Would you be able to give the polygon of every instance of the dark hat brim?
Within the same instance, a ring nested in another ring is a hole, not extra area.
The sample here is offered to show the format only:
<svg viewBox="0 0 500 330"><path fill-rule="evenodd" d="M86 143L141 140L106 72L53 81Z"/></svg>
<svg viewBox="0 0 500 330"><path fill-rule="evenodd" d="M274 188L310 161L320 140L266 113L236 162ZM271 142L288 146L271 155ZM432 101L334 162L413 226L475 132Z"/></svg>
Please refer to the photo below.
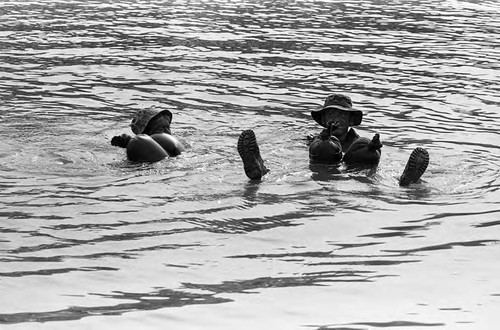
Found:
<svg viewBox="0 0 500 330"><path fill-rule="evenodd" d="M331 105L315 110L311 111L311 115L315 121L319 124L324 127L326 127L326 123L322 123L322 115L326 109L335 109L343 111L349 113L351 118L349 126L356 126L360 125L362 121L363 115L362 111L351 108L339 106L340 105Z"/></svg>

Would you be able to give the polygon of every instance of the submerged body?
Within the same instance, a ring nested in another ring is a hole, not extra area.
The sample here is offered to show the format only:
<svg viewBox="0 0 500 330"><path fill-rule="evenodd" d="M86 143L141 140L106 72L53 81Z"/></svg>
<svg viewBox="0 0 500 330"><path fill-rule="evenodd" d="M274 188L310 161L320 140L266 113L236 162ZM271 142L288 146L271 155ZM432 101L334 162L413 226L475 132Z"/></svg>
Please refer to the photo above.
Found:
<svg viewBox="0 0 500 330"><path fill-rule="evenodd" d="M353 109L351 98L341 94L333 94L327 97L322 108L312 111L311 115L316 122L326 128L319 134L309 139L309 159L313 163L336 165L342 161L348 166L377 166L381 157L381 145L379 133L375 134L371 140L359 136L352 127L360 124L364 114L359 110ZM245 172L250 179L259 179L268 172L261 157L253 131L247 130L242 132L238 141L238 150L243 161ZM405 168L399 180L399 185L404 186L417 182L425 171L429 162L428 153L422 148L416 148L411 155ZM244 142L248 140L254 142L247 147Z"/></svg>
<svg viewBox="0 0 500 330"><path fill-rule="evenodd" d="M126 134L113 137L111 141L112 145L126 148L126 152L128 160L138 162L154 162L159 161L168 157L174 157L180 155L185 149L182 143L176 138L171 135L170 125L172 118L172 114L167 110L160 111L153 108L148 109L139 110L132 121L131 128L136 135L132 137Z"/></svg>
<svg viewBox="0 0 500 330"><path fill-rule="evenodd" d="M180 154L183 149L183 147L179 140L169 134L163 133L158 133L150 136L145 134L139 134L130 138L126 146L126 151L127 157L130 161L143 162L154 162L159 161L168 157L174 157Z"/></svg>
<svg viewBox="0 0 500 330"><path fill-rule="evenodd" d="M352 102L349 97L341 94L333 94L326 98L324 106L321 109L312 111L311 115L316 122L326 128L318 136L313 138L310 146L310 150L327 134L334 138L333 143L337 141L341 148L340 152L346 154L337 162L343 161L348 165L359 165L361 166L378 164L381 154L380 149L382 145L377 134L370 140L360 137L352 127L360 124L363 116L362 112L352 108ZM324 149L322 151L323 155L316 156L312 161L316 159L328 159L328 153L333 152L332 157L338 159L338 150Z"/></svg>

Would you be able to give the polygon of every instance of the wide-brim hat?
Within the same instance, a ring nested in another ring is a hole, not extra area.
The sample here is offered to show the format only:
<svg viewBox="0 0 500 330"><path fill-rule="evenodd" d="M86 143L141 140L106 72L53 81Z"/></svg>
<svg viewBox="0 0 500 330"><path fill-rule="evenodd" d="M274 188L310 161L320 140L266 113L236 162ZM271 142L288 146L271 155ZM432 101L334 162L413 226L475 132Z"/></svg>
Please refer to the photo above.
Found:
<svg viewBox="0 0 500 330"><path fill-rule="evenodd" d="M319 109L311 111L311 115L316 122L326 128L327 124L322 122L322 116L325 110L330 109L335 109L347 112L350 114L350 121L349 126L356 126L360 124L363 117L363 113L359 110L353 109L351 100L348 96L341 94L332 94L326 98L323 107Z"/></svg>
<svg viewBox="0 0 500 330"><path fill-rule="evenodd" d="M150 121L155 117L161 115L166 115L169 120L169 125L172 120L172 113L168 110L162 110L155 107L145 109L141 109L136 112L130 126L132 130L135 134L142 134Z"/></svg>

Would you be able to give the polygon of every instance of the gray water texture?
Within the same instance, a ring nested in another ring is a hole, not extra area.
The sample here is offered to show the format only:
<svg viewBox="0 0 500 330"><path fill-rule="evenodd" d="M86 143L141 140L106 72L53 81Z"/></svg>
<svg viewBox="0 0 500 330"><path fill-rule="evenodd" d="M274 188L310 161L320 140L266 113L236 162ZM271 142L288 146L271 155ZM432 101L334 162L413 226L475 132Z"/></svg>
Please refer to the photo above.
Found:
<svg viewBox="0 0 500 330"><path fill-rule="evenodd" d="M498 128L500 124L500 4L496 1L304 1L228 0L130 1L1 1L0 12L0 329L313 329L321 330L410 329L497 329L500 304L500 141ZM344 92L365 115L357 133L369 138L378 132L384 145L378 168L354 169L310 165L305 137L322 129L310 118L310 111L319 108L328 94ZM172 132L189 147L183 155L152 164L128 163L123 149L110 146L111 136L130 132L129 122L136 110L152 106L173 111ZM235 145L239 135L245 128L254 130L270 173L259 183L246 179ZM397 180L415 146L428 149L431 161L422 182L402 189Z"/></svg>

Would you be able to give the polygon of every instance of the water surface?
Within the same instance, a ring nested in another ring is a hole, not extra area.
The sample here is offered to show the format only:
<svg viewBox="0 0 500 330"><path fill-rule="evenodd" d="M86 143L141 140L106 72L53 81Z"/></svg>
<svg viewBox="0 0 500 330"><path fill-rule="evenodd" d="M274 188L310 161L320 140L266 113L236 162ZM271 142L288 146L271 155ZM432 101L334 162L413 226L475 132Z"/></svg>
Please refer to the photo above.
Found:
<svg viewBox="0 0 500 330"><path fill-rule="evenodd" d="M414 329L495 329L500 304L499 257L500 226L499 67L500 5L495 1L152 1L5 1L0 7L0 285L0 322L2 329L164 329ZM304 138L321 130L309 115L331 92L345 92L365 115L358 132L368 138L378 131L384 144L382 160L377 169L351 170L310 166ZM182 156L152 164L130 164L123 151L110 145L111 136L130 132L129 123L135 110L153 105L174 112L173 132L190 147ZM254 128L270 173L261 183L250 182L245 176L235 145L242 129ZM422 183L401 189L396 182L413 147L426 147L432 159Z"/></svg>

